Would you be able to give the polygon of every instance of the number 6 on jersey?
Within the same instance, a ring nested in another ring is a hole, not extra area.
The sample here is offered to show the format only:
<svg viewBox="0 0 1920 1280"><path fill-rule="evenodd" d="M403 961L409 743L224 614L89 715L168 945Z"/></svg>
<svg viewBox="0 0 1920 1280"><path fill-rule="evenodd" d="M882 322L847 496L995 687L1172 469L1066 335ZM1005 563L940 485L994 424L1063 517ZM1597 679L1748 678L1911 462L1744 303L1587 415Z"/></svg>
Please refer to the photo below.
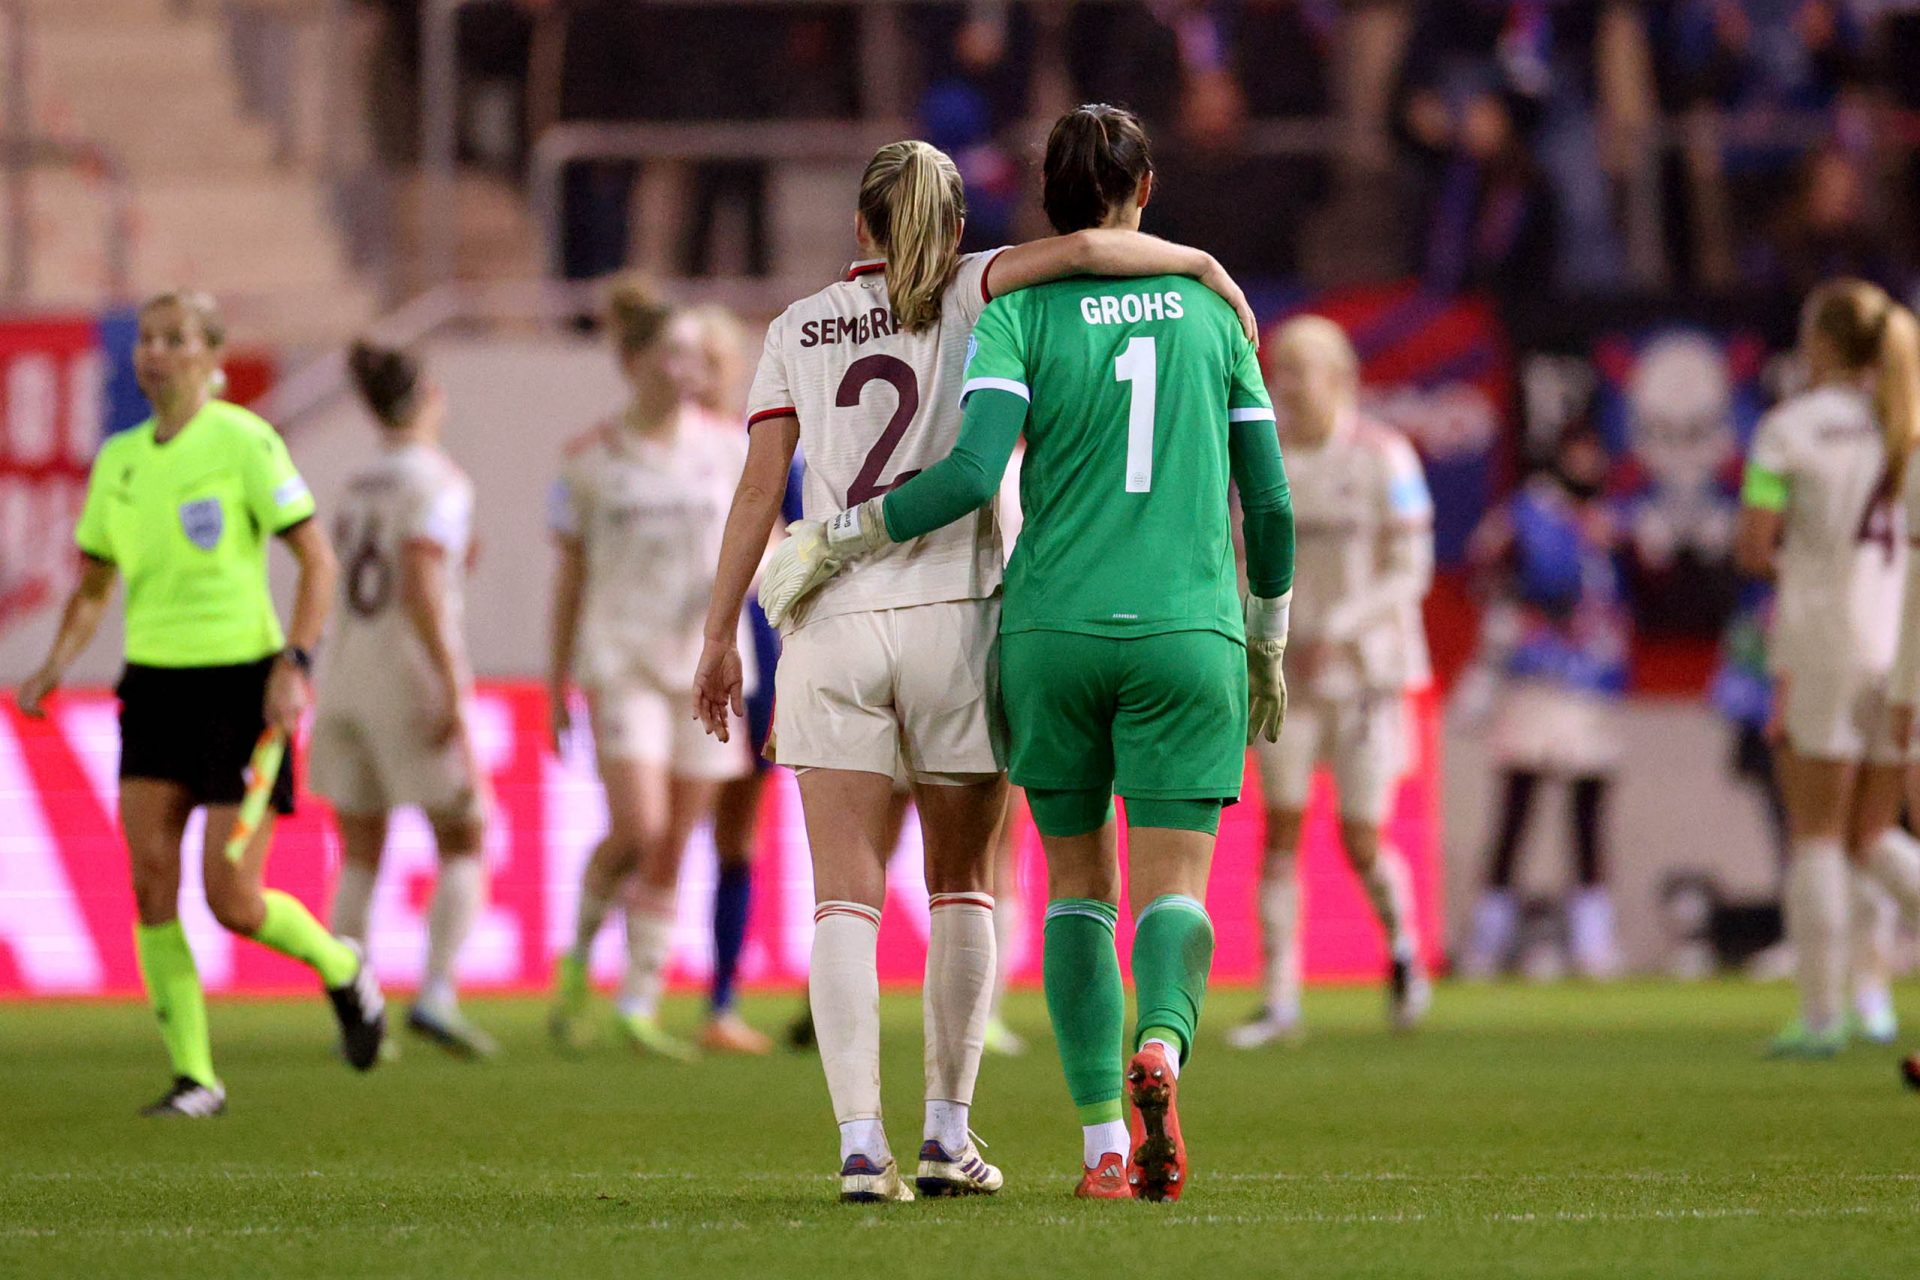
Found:
<svg viewBox="0 0 1920 1280"><path fill-rule="evenodd" d="M1157 382L1155 338L1148 336L1134 336L1114 362L1116 381L1132 384L1128 421L1128 445L1126 463L1125 491L1131 493L1151 492Z"/></svg>

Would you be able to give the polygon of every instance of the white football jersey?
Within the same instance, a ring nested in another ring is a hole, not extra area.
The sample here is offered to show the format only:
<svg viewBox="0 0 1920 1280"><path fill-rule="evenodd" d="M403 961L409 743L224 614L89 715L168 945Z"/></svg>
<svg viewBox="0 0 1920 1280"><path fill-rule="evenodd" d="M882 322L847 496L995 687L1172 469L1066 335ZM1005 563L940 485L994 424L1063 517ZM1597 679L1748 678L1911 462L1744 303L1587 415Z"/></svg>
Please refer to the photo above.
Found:
<svg viewBox="0 0 1920 1280"><path fill-rule="evenodd" d="M999 517L1006 561L1010 563L1019 536L1024 526L1024 516L1020 496L1020 484L1024 459L1024 441L1017 443L1002 479L999 498Z"/></svg>
<svg viewBox="0 0 1920 1280"><path fill-rule="evenodd" d="M887 491L949 454L958 438L965 362L972 330L987 303L986 278L994 253L965 255L943 297L940 320L917 335L900 329L890 308L883 262L856 262L845 278L790 306L770 327L749 399L749 424L789 414L798 417L804 462L803 511L807 519L822 520ZM803 623L844 613L989 597L1000 585L1003 563L994 503L975 514L924 536L861 559L819 589L803 614Z"/></svg>
<svg viewBox="0 0 1920 1280"><path fill-rule="evenodd" d="M1282 433L1283 453L1295 520L1296 550L1291 648L1299 654L1320 638L1326 620L1339 605L1368 589L1386 565L1393 538L1412 534L1431 539L1434 508L1416 452L1404 436L1387 426L1349 415L1323 444L1310 445ZM1370 621L1340 646L1332 668L1317 672L1317 687L1352 691L1421 688L1432 679L1420 604L1409 601Z"/></svg>
<svg viewBox="0 0 1920 1280"><path fill-rule="evenodd" d="M1902 593L1895 661L1889 681L1888 699L1893 705L1920 705L1920 579L1920 557L1915 556L1914 540L1920 536L1920 460L1910 454L1904 471L1903 504L1907 535L1907 577Z"/></svg>
<svg viewBox="0 0 1920 1280"><path fill-rule="evenodd" d="M1867 392L1853 386L1828 386L1806 392L1775 408L1759 425L1749 464L1785 478L1787 489L1771 650L1772 669L1786 674L1810 665L1841 662L1863 673L1886 673L1891 666L1898 629L1899 601L1907 551L1904 513L1886 488L1887 466L1881 427Z"/></svg>
<svg viewBox="0 0 1920 1280"><path fill-rule="evenodd" d="M317 699L319 712L390 719L392 709L437 705L443 696L429 656L406 614L401 596L404 548L410 543L427 540L441 548L445 555L448 615L453 621L456 642L461 642L464 584L471 546L474 494L470 480L443 450L422 443L384 449L375 461L352 474L332 516L334 547L341 571L332 633L322 650Z"/></svg>
<svg viewBox="0 0 1920 1280"><path fill-rule="evenodd" d="M581 540L587 565L577 651L580 683L591 688L638 678L663 689L692 688L725 522L746 459L745 434L697 410L686 409L671 434L641 438L616 419L605 422L570 444L551 496L549 522L556 535Z"/></svg>

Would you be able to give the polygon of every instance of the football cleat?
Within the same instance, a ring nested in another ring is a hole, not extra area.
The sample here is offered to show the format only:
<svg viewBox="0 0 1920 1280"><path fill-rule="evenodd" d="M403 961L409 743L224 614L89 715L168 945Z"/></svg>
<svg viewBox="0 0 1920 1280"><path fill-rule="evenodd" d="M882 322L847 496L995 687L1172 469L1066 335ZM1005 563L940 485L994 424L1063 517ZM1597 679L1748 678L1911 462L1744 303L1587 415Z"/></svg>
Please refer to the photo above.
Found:
<svg viewBox="0 0 1920 1280"><path fill-rule="evenodd" d="M1106 1153L1095 1167L1084 1169L1082 1178L1074 1192L1076 1198L1103 1200L1125 1200L1134 1198L1134 1191L1128 1180L1125 1157L1118 1153Z"/></svg>
<svg viewBox="0 0 1920 1280"><path fill-rule="evenodd" d="M491 1036L469 1021L455 1009L434 1010L417 1003L408 1010L407 1025L409 1030L443 1049L453 1056L468 1060L479 1060L493 1057L498 1051L498 1046Z"/></svg>
<svg viewBox="0 0 1920 1280"><path fill-rule="evenodd" d="M818 1047L812 1015L810 1008L804 1008L788 1027L786 1038L790 1047L796 1051L813 1051Z"/></svg>
<svg viewBox="0 0 1920 1280"><path fill-rule="evenodd" d="M1819 1060L1833 1057L1847 1047L1848 1035L1844 1022L1824 1031L1816 1031L1807 1027L1804 1021L1796 1019L1774 1038L1768 1045L1765 1056L1777 1059Z"/></svg>
<svg viewBox="0 0 1920 1280"><path fill-rule="evenodd" d="M564 1053L577 1053L585 1046L587 1035L585 1024L591 993L586 963L571 954L564 954L556 961L554 999L548 1018L548 1031L556 1049Z"/></svg>
<svg viewBox="0 0 1920 1280"><path fill-rule="evenodd" d="M706 1052L746 1055L765 1055L771 1051L773 1043L770 1038L747 1023L736 1013L730 1011L714 1016L702 1030L699 1047Z"/></svg>
<svg viewBox="0 0 1920 1280"><path fill-rule="evenodd" d="M381 1050L385 1035L385 1012L384 999L373 972L359 943L345 939L360 962L350 982L340 987L328 989L327 994L340 1028L342 1054L350 1066L361 1072L369 1070L381 1060Z"/></svg>
<svg viewBox="0 0 1920 1280"><path fill-rule="evenodd" d="M984 1160L974 1142L970 1140L957 1154L950 1154L942 1143L934 1139L927 1139L920 1150L916 1184L919 1194L933 1197L992 1194L1000 1190L1005 1183L1001 1171Z"/></svg>
<svg viewBox="0 0 1920 1280"><path fill-rule="evenodd" d="M840 1175L841 1187L839 1199L844 1203L912 1202L915 1198L914 1192L900 1176L898 1165L890 1156L882 1166L864 1154L854 1154L845 1160Z"/></svg>
<svg viewBox="0 0 1920 1280"><path fill-rule="evenodd" d="M167 1094L140 1110L139 1114L144 1117L210 1118L222 1114L225 1109L225 1092L218 1084L205 1085L185 1076L177 1076Z"/></svg>
<svg viewBox="0 0 1920 1280"><path fill-rule="evenodd" d="M660 1025L656 1016L628 1013L616 1013L615 1022L623 1037L635 1051L678 1061L692 1061L699 1056L694 1046L666 1032Z"/></svg>
<svg viewBox="0 0 1920 1280"><path fill-rule="evenodd" d="M1274 1045L1297 1045L1305 1035L1297 1014L1290 1017L1284 1017L1263 1006L1249 1021L1229 1029L1225 1036L1227 1044L1235 1049L1248 1050Z"/></svg>
<svg viewBox="0 0 1920 1280"><path fill-rule="evenodd" d="M1889 992L1883 988L1857 997L1851 1025L1852 1033L1869 1042L1880 1045L1891 1045L1898 1037L1898 1018Z"/></svg>
<svg viewBox="0 0 1920 1280"><path fill-rule="evenodd" d="M1430 1009L1432 1001L1432 988L1430 980L1416 961L1396 958L1392 961L1388 987L1390 1024L1396 1031L1410 1031L1419 1025Z"/></svg>
<svg viewBox="0 0 1920 1280"><path fill-rule="evenodd" d="M1177 1080L1161 1046L1152 1043L1135 1054L1128 1065L1127 1080L1131 1105L1129 1123L1132 1150L1127 1167L1127 1179L1135 1198L1156 1201L1179 1200L1187 1178L1187 1158L1177 1116Z"/></svg>
<svg viewBox="0 0 1920 1280"><path fill-rule="evenodd" d="M983 1045L985 1052L1011 1057L1025 1054L1027 1047L1026 1042L999 1017L990 1018L985 1028Z"/></svg>

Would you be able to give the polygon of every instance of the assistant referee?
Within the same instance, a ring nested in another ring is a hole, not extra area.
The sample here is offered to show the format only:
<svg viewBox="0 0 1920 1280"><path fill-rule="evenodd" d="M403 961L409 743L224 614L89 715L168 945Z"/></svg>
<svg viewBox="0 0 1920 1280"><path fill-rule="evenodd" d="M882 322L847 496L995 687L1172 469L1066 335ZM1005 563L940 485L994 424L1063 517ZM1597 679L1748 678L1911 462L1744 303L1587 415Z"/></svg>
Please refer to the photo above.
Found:
<svg viewBox="0 0 1920 1280"><path fill-rule="evenodd" d="M211 297L182 290L153 297L140 307L134 360L137 382L154 409L151 419L106 441L94 461L75 537L84 565L44 665L16 691L21 710L33 717L98 629L117 574L125 578L125 669L117 690L121 705L120 817L132 864L138 963L176 1075L170 1090L143 1115L205 1117L224 1110L225 1090L214 1072L203 992L178 912L182 841L193 809L207 809L202 859L207 903L222 927L305 963L321 977L340 1024L344 1056L359 1070L375 1064L384 1032L383 999L357 946L332 936L296 898L262 884L273 820L263 821L237 866L224 853L238 815L253 746L270 722L292 735L311 700L309 669L331 600L337 569L328 541L314 521L315 503L275 428L245 409L217 399L225 326ZM283 635L268 589L267 556L270 536L282 538L300 565L290 640ZM273 809L292 812L291 755L274 783Z"/></svg>

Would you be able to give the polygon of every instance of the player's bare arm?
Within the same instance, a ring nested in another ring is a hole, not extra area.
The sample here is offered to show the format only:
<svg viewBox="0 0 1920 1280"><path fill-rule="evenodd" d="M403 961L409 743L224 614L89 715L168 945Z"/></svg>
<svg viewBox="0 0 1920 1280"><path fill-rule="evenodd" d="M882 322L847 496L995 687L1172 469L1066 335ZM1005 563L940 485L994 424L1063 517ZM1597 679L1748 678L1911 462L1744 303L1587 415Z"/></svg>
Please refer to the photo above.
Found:
<svg viewBox="0 0 1920 1280"><path fill-rule="evenodd" d="M575 646L583 603L586 568L584 542L578 537L556 536L558 560L550 614L548 687L549 715L549 743L556 755L561 754L571 726L568 701Z"/></svg>
<svg viewBox="0 0 1920 1280"><path fill-rule="evenodd" d="M1241 288L1210 253L1135 231L1112 228L1093 228L1013 246L994 258L986 277L985 292L996 297L1041 283L1079 275L1126 277L1177 275L1191 277L1232 305L1247 340L1258 343L1258 322Z"/></svg>
<svg viewBox="0 0 1920 1280"><path fill-rule="evenodd" d="M727 518L715 581L704 628L703 650L696 673L694 695L696 718L723 743L729 740L728 713L744 715L743 668L737 645L740 612L779 517L787 476L799 438L799 421L791 414L756 422L751 431L747 459Z"/></svg>
<svg viewBox="0 0 1920 1280"><path fill-rule="evenodd" d="M35 719L45 715L45 698L61 683L66 671L91 640L106 612L117 572L112 562L83 555L80 576L65 605L58 630L45 661L16 691L16 702L23 713Z"/></svg>
<svg viewBox="0 0 1920 1280"><path fill-rule="evenodd" d="M409 540L402 551L401 602L405 616L426 651L441 688L443 713L429 731L429 739L436 747L454 741L465 729L465 705L471 689L472 675L447 607L449 598L447 552L439 542L427 538Z"/></svg>

